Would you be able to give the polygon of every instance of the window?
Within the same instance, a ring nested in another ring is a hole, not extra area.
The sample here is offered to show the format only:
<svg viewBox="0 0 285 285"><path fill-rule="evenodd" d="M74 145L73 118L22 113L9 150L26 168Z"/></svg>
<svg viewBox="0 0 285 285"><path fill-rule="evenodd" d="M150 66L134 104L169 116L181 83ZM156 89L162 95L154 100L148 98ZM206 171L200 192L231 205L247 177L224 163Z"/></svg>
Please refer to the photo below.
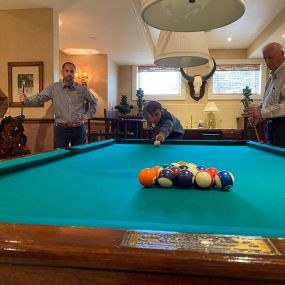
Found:
<svg viewBox="0 0 285 285"><path fill-rule="evenodd" d="M182 96L181 87L181 74L179 68L166 68L154 66L139 66L134 68L135 72L133 76L136 82L132 85L135 86L135 90L133 90L133 99L136 99L136 91L140 88L144 91L145 99L148 100L154 99L161 100L181 100L186 98Z"/></svg>
<svg viewBox="0 0 285 285"><path fill-rule="evenodd" d="M260 60L229 60L227 61L217 61L217 67L212 79L212 82L209 89L209 99L220 99L224 100L233 99L240 99L242 96L242 90L247 86L251 89L252 95L254 99L262 98L264 88L265 78L266 69L264 63Z"/></svg>

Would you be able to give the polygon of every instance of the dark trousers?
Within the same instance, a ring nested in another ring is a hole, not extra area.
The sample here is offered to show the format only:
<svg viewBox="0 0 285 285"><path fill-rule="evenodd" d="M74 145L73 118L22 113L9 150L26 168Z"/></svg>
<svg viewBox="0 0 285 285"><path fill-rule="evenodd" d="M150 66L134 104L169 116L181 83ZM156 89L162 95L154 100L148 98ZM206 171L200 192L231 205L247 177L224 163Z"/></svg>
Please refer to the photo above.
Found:
<svg viewBox="0 0 285 285"><path fill-rule="evenodd" d="M266 125L265 128L265 142L268 144L275 146L281 147L285 147L285 117L281 117L279 118L275 118L271 120L268 120Z"/></svg>
<svg viewBox="0 0 285 285"><path fill-rule="evenodd" d="M70 144L72 146L84 144L86 143L86 133L85 126L83 123L81 126L77 127L71 127L55 126L54 143L54 148L64 148L69 147Z"/></svg>

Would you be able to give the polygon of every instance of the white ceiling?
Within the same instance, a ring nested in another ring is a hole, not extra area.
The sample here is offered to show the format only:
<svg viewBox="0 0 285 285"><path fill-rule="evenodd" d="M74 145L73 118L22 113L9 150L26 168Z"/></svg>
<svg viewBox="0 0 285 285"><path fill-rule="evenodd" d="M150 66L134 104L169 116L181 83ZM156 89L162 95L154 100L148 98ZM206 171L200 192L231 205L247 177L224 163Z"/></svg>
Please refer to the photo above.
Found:
<svg viewBox="0 0 285 285"><path fill-rule="evenodd" d="M60 49L64 50L68 48L87 49L93 49L100 53L108 54L113 61L119 65L142 64L148 64L153 63L152 51L147 32L144 25L141 20L138 11L139 0L34 0L0 0L0 9L53 8L59 12L60 24L60 37L59 41ZM285 0L246 0L246 12L239 20L225 27L207 32L208 43L210 49L231 49L248 48L272 21L285 6ZM285 32L284 28L285 20L276 29L276 33L272 34L268 37L268 41L277 41L285 44L285 38L281 38ZM155 44L158 36L158 31L151 28L152 40ZM254 54L256 56L261 56L259 47ZM228 37L232 38L231 42L226 41Z"/></svg>

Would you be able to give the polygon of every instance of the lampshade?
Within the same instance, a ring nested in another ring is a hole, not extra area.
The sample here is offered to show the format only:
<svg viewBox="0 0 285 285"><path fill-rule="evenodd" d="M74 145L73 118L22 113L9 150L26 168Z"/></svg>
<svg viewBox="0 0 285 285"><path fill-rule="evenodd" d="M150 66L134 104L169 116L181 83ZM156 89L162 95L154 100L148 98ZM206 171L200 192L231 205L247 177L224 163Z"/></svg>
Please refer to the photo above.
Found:
<svg viewBox="0 0 285 285"><path fill-rule="evenodd" d="M216 104L214 103L216 102L208 102L203 110L205 112L212 112L219 111L219 110Z"/></svg>
<svg viewBox="0 0 285 285"><path fill-rule="evenodd" d="M142 11L141 15L143 20L149 25L161 30L181 32L186 32L205 31L225 26L239 19L245 13L245 0L143 0L142 7Z"/></svg>
<svg viewBox="0 0 285 285"><path fill-rule="evenodd" d="M160 31L159 37L155 51L154 62L157 66L170 67L180 68L197 66L202 65L208 63L209 59L209 52L205 32L182 33L174 32Z"/></svg>

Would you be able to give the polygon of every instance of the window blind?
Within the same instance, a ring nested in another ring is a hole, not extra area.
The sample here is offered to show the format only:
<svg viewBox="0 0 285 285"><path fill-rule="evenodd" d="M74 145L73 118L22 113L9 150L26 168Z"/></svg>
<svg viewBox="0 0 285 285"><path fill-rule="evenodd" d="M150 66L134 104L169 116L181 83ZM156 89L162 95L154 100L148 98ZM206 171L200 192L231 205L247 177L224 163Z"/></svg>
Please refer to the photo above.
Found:
<svg viewBox="0 0 285 285"><path fill-rule="evenodd" d="M166 68L154 66L138 66L137 73L137 89L140 88L144 91L144 95L155 96L165 96L169 95L174 96L180 96L181 90L181 77L180 70L176 68Z"/></svg>
<svg viewBox="0 0 285 285"><path fill-rule="evenodd" d="M219 64L213 77L213 94L242 94L242 90L248 85L251 89L252 94L259 94L261 89L261 64Z"/></svg>

